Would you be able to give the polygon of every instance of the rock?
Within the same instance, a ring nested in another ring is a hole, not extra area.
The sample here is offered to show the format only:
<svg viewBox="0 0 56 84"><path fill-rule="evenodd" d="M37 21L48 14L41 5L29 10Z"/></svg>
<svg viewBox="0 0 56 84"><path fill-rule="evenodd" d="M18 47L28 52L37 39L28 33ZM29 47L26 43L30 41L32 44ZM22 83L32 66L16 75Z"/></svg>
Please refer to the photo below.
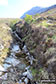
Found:
<svg viewBox="0 0 56 84"><path fill-rule="evenodd" d="M3 67L4 65L5 70L6 69L11 66L15 66L21 62L17 59L12 57L7 57L5 61ZM7 65L7 63L8 63L8 64Z"/></svg>
<svg viewBox="0 0 56 84"><path fill-rule="evenodd" d="M29 71L31 70L27 70L27 71L23 73L23 76L27 76L27 79L28 77L31 81L33 77L31 72Z"/></svg>
<svg viewBox="0 0 56 84"><path fill-rule="evenodd" d="M52 23L52 20L48 20L47 23Z"/></svg>
<svg viewBox="0 0 56 84"><path fill-rule="evenodd" d="M0 64L0 74L1 76L4 70L5 72L4 66L3 68Z"/></svg>
<svg viewBox="0 0 56 84"><path fill-rule="evenodd" d="M0 80L0 84L2 84L3 80L1 78Z"/></svg>
<svg viewBox="0 0 56 84"><path fill-rule="evenodd" d="M13 81L10 80L2 82L2 84L17 84Z"/></svg>
<svg viewBox="0 0 56 84"><path fill-rule="evenodd" d="M24 69L26 70L29 70L30 66L28 66Z"/></svg>
<svg viewBox="0 0 56 84"><path fill-rule="evenodd" d="M19 63L16 67L19 69L17 70L24 70L26 67L27 66L23 63Z"/></svg>
<svg viewBox="0 0 56 84"><path fill-rule="evenodd" d="M21 51L19 47L19 45L15 44L14 43L12 50L10 51L17 53L15 52L20 52Z"/></svg>
<svg viewBox="0 0 56 84"><path fill-rule="evenodd" d="M26 83L24 84L28 84L28 78L25 78L24 82Z"/></svg>
<svg viewBox="0 0 56 84"><path fill-rule="evenodd" d="M2 78L1 79L5 80L9 79L7 77L8 73L6 73L0 77Z"/></svg>
<svg viewBox="0 0 56 84"><path fill-rule="evenodd" d="M22 80L18 80L20 81L17 83L21 84L22 82Z"/></svg>
<svg viewBox="0 0 56 84"><path fill-rule="evenodd" d="M4 47L1 43L0 45L0 50L1 52L4 48Z"/></svg>
<svg viewBox="0 0 56 84"><path fill-rule="evenodd" d="M26 45L24 45L23 49L22 47L23 51L23 52L28 53L28 51Z"/></svg>

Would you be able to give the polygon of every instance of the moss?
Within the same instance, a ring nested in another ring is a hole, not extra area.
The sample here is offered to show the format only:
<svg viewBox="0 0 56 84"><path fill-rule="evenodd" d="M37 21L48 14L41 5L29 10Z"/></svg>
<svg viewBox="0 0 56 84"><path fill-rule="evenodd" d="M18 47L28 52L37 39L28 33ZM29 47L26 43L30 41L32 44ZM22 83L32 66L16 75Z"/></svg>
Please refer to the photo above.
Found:
<svg viewBox="0 0 56 84"><path fill-rule="evenodd" d="M53 42L56 43L56 36L55 34L52 38Z"/></svg>
<svg viewBox="0 0 56 84"><path fill-rule="evenodd" d="M32 75L35 76L36 76L37 72L37 69L34 69L32 66L30 70L32 71Z"/></svg>
<svg viewBox="0 0 56 84"><path fill-rule="evenodd" d="M28 52L33 53L35 49L33 49Z"/></svg>

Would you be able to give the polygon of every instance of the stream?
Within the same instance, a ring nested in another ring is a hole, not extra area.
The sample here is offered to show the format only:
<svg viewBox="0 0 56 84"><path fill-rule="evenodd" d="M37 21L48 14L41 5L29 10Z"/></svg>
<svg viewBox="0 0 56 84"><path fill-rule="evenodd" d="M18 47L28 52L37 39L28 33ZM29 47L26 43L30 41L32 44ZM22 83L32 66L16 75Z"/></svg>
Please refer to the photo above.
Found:
<svg viewBox="0 0 56 84"><path fill-rule="evenodd" d="M1 66L0 64L0 81L1 83L0 84L6 84L10 84L10 81L13 81L18 84L25 83L26 84L30 84L32 83L27 83L30 82L31 79L32 81L33 77L32 74L30 70L30 65L26 65L24 62L22 57L18 57L20 58L16 57L16 53L21 53L21 51L18 44L16 43L14 43L11 48L10 50L10 54L4 61L3 65ZM26 53L28 56L26 59L28 58L30 61L32 65L32 62L30 56L29 58L30 55L26 47L26 45L24 45L23 50L23 51L28 53ZM1 81L2 79L2 83ZM33 58L32 57L32 59L33 59ZM9 83L7 83L7 82L8 82Z"/></svg>

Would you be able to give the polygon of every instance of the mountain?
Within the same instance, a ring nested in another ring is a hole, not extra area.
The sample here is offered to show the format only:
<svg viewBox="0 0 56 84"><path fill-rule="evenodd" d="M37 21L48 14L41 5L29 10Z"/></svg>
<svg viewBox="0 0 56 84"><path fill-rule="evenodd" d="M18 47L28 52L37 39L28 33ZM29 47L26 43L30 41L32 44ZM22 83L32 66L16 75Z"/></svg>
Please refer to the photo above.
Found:
<svg viewBox="0 0 56 84"><path fill-rule="evenodd" d="M52 6L43 8L41 7L37 7L39 6L34 7L28 11L24 13L21 17L22 18L23 18L27 15L25 14L34 15L38 13L42 13L49 10L53 8L56 8L56 5L54 5Z"/></svg>

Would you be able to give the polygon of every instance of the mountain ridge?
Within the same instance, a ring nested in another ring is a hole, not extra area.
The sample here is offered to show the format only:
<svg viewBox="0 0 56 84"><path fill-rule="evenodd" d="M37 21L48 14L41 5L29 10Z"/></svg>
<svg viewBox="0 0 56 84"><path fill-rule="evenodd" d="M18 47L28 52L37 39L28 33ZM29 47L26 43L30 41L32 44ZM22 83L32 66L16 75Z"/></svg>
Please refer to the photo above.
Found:
<svg viewBox="0 0 56 84"><path fill-rule="evenodd" d="M54 8L56 8L56 4L54 5L53 5L49 7L45 7L45 8L37 6L32 8L23 14L20 18L22 19L27 15L25 14L34 15L38 13L42 13Z"/></svg>

